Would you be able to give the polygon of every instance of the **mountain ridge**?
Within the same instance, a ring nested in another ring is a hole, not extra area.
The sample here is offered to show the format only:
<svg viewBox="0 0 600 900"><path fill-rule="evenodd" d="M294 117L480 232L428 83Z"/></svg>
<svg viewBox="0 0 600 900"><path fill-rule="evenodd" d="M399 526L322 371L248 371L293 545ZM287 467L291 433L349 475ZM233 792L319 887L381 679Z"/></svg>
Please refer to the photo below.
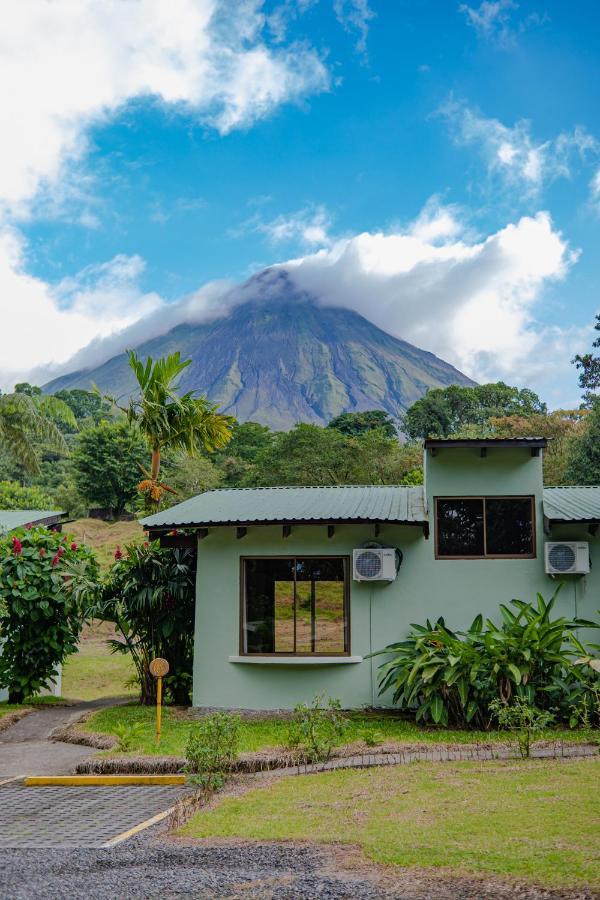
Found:
<svg viewBox="0 0 600 900"><path fill-rule="evenodd" d="M340 413L382 407L396 420L430 387L442 387L452 384L473 385L472 380L438 357L386 332L355 311L341 307L320 305L311 295L298 291L285 270L266 270L242 285L241 301L221 317L195 324L183 323L134 347L140 356L160 356L180 350L182 357L193 361L184 371L180 383L181 390L197 390L241 421L256 421L285 431L301 420L323 425ZM98 366L58 377L43 387L48 392L73 388L89 389L95 383L102 391L126 398L136 387L124 352Z"/></svg>

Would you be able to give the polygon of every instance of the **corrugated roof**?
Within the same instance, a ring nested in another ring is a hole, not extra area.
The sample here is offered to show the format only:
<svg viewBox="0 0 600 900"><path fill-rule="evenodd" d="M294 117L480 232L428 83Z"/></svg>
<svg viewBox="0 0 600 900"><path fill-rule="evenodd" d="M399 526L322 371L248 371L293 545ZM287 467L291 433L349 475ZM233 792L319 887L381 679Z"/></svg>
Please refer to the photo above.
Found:
<svg viewBox="0 0 600 900"><path fill-rule="evenodd" d="M28 524L43 524L50 519L52 524L66 515L63 511L57 510L0 510L0 532L7 532Z"/></svg>
<svg viewBox="0 0 600 900"><path fill-rule="evenodd" d="M168 509L140 520L143 526L153 528L162 528L174 526L262 523L367 521L421 523L426 521L424 494L422 486L368 486L284 487L245 489L224 489L209 491Z"/></svg>
<svg viewBox="0 0 600 900"><path fill-rule="evenodd" d="M547 444L547 439L543 437L528 436L526 437L504 438L470 438L464 439L442 438L429 438L424 441L424 445L425 449L438 448L463 448L478 447L517 448L521 447L538 448L546 448Z"/></svg>
<svg viewBox="0 0 600 900"><path fill-rule="evenodd" d="M543 490L543 504L545 517L553 521L583 521L600 522L600 486L567 486L563 487L548 487Z"/></svg>

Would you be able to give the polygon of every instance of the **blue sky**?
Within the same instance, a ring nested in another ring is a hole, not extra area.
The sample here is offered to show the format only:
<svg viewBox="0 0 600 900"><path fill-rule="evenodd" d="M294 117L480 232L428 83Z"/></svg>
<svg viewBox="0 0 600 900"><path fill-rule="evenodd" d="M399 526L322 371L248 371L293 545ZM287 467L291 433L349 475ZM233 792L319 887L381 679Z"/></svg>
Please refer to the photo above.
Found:
<svg viewBox="0 0 600 900"><path fill-rule="evenodd" d="M591 343L593 315L598 311L600 208L600 10L588 2L444 2L440 0L245 0L220 6L212 0L179 0L170 7L175 26L148 0L142 37L133 12L129 23L109 1L101 22L93 4L83 1L76 22L58 1L53 22L33 13L28 21L15 2L2 11L25 55L41 54L40 79L57 62L63 74L45 97L39 81L23 88L19 110L4 110L16 133L0 186L7 286L1 304L23 291L23 308L29 311L27 329L14 312L0 342L3 384L33 368L39 376L53 363L69 369L71 356L96 338L92 363L116 347L113 337L147 314L158 328L208 281L239 282L264 266L293 259L301 281L330 302L352 305L390 331L442 355L478 379L497 378L533 385L555 406L577 403L578 391L569 356ZM114 36L130 27L140 44L113 54ZM178 32L162 47L163 32L171 26ZM208 78L197 69L200 63L217 70ZM231 54L246 67L232 74Z"/></svg>

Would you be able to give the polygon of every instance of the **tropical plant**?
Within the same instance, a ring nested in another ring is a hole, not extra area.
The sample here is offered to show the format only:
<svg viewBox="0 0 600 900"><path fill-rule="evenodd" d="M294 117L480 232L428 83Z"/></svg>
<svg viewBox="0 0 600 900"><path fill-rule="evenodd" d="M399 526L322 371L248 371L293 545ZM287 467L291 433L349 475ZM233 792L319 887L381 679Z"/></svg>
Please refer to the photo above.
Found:
<svg viewBox="0 0 600 900"><path fill-rule="evenodd" d="M0 686L8 689L10 702L19 703L47 687L55 676L57 667L70 654L76 651L80 631L87 611L80 596L72 591L69 567L75 564L92 584L97 578L97 567L91 551L78 545L68 537L41 527L17 530L0 540L0 639L2 646L0 657Z"/></svg>
<svg viewBox="0 0 600 900"><path fill-rule="evenodd" d="M311 762L323 761L329 758L334 747L340 744L348 724L346 717L342 714L340 700L328 697L323 693L315 696L310 705L302 703L297 704L294 710L294 715L287 734L287 746L295 752L299 760Z"/></svg>
<svg viewBox="0 0 600 900"><path fill-rule="evenodd" d="M20 463L27 472L38 475L40 471L39 458L36 448L36 441L43 441L54 449L61 453L67 453L67 445L59 427L59 422L77 428L77 423L72 411L67 404L53 396L20 392L9 394L0 394L0 446L4 446Z"/></svg>
<svg viewBox="0 0 600 900"><path fill-rule="evenodd" d="M558 591L547 603L539 593L535 606L519 600L500 606L502 625L478 615L466 632L452 632L441 617L434 625L428 620L425 626L413 624L407 640L389 646L373 655L385 654L391 657L380 668L379 685L381 694L391 689L393 702L415 713L417 720L439 724L475 725L486 728L491 724L490 705L496 698L507 704L516 695L532 705L549 708L549 690L559 673L566 673L569 679L580 678L573 664L575 649L569 641L575 628L582 624L594 628L596 623L550 618Z"/></svg>
<svg viewBox="0 0 600 900"><path fill-rule="evenodd" d="M91 584L82 586L83 593L93 605L94 617L114 622L122 638L108 641L112 651L131 655L139 682L141 703L154 703L156 698L156 683L149 671L150 661L156 657L166 658L170 665L169 675L165 679L166 692L176 704L189 704L192 678L195 587L195 553L190 550L162 548L156 542L146 543L142 545L128 545L124 554L119 548L115 553L115 561L99 591Z"/></svg>
<svg viewBox="0 0 600 900"><path fill-rule="evenodd" d="M553 715L547 711L536 708L521 697L515 697L510 704L498 699L491 702L489 708L491 713L498 723L499 727L507 730L513 734L521 758L530 758L531 742L537 734L546 729L553 721Z"/></svg>
<svg viewBox="0 0 600 900"><path fill-rule="evenodd" d="M146 501L146 507L150 510L158 509L165 490L173 490L160 479L161 455L165 450L180 451L195 457L200 449L211 451L224 447L230 439L233 418L217 413L218 406L209 403L205 397L196 397L192 391L179 396L176 390L176 381L192 360L181 361L179 352L154 361L150 356L143 363L133 351L129 351L129 364L136 378L139 388L139 396L131 399L129 406L125 410L129 423L136 426L145 438L151 452L151 463L149 471L143 470L145 477L138 486Z"/></svg>

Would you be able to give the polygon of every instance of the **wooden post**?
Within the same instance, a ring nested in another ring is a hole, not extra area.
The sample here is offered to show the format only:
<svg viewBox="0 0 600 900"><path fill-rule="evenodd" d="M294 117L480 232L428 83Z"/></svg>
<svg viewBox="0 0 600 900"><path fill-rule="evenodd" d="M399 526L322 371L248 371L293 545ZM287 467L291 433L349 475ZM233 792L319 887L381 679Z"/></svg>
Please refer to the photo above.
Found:
<svg viewBox="0 0 600 900"><path fill-rule="evenodd" d="M160 744L161 730L162 700L162 680L169 670L169 665L168 661L162 658L155 658L150 664L149 668L150 672L157 680L156 705L156 743Z"/></svg>

